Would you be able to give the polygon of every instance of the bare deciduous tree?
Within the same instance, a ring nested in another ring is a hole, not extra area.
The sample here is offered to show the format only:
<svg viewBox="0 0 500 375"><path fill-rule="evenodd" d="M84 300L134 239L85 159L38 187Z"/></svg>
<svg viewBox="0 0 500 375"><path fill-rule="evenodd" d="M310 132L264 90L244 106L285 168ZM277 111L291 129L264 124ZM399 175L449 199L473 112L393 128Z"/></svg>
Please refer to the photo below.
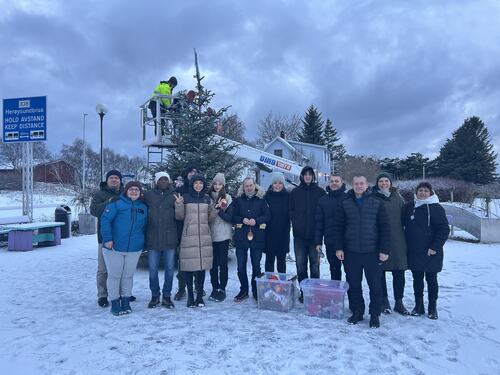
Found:
<svg viewBox="0 0 500 375"><path fill-rule="evenodd" d="M246 127L237 114L233 114L229 115L224 115L220 122L220 127L218 127L218 134L226 138L242 143L246 144L247 140L245 139L245 135Z"/></svg>
<svg viewBox="0 0 500 375"><path fill-rule="evenodd" d="M344 160L341 161L340 165L336 169L343 177L347 184L351 184L352 178L356 175L362 175L366 177L369 183L373 183L376 177L380 172L380 162L375 156L355 155L347 155Z"/></svg>
<svg viewBox="0 0 500 375"><path fill-rule="evenodd" d="M259 122L258 127L256 144L261 147L283 133L284 133L286 139L294 140L298 140L298 135L302 127L301 117L297 114L292 115L291 117L281 114L274 114L270 111L264 119Z"/></svg>

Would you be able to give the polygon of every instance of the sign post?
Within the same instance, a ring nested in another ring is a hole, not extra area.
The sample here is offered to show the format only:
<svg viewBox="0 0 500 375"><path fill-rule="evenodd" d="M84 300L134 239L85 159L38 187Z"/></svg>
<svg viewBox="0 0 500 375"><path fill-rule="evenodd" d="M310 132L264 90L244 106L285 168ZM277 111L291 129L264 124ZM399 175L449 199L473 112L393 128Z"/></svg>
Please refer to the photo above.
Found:
<svg viewBox="0 0 500 375"><path fill-rule="evenodd" d="M22 174L23 196L23 215L27 215L32 222L33 216L33 146L32 142L41 141L46 141L46 127L47 123L46 102L46 96L9 99L3 99L3 143L23 143L22 148Z"/></svg>

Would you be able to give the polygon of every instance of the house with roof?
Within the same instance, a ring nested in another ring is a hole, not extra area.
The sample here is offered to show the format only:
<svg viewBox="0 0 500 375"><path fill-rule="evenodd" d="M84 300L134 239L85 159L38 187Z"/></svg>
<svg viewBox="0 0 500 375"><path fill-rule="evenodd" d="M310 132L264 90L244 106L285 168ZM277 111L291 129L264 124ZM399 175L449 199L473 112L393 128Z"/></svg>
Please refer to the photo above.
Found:
<svg viewBox="0 0 500 375"><path fill-rule="evenodd" d="M320 186L324 187L328 184L328 180L331 169L329 153L326 146L288 140L278 136L264 146L264 151L286 159L293 160L304 166L308 165L312 167L316 172L317 181ZM267 189L270 184L270 173L262 170L259 170L259 182L262 187ZM285 173L286 178L299 184L299 177L291 175Z"/></svg>

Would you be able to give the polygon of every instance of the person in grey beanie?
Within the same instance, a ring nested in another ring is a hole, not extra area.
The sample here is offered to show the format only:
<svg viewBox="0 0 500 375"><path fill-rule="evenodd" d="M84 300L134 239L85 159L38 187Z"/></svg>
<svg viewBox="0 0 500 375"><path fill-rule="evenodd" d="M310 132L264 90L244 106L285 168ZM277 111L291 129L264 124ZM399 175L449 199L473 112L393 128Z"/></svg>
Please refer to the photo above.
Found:
<svg viewBox="0 0 500 375"><path fill-rule="evenodd" d="M225 221L217 215L209 224L212 238L213 254L213 263L211 271L210 269L211 283L213 289L209 299L218 302L223 301L226 297L226 288L228 281L228 255L229 241L231 240L233 232L231 224ZM217 173L213 179L212 184L209 190L209 195L214 203L214 207L217 211L224 209L232 203L232 197L226 192L225 187L226 181L223 173Z"/></svg>
<svg viewBox="0 0 500 375"><path fill-rule="evenodd" d="M265 200L269 206L271 214L271 220L267 223L266 244L264 251L266 255L265 268L265 272L275 272L275 263L279 273L286 273L286 256L289 252L290 230L289 193L285 188L285 181L283 173L279 172L273 172L271 176L271 183L264 197Z"/></svg>
<svg viewBox="0 0 500 375"><path fill-rule="evenodd" d="M405 271L408 267L407 262L407 247L402 219L405 204L404 200L397 190L392 184L392 178L387 172L382 172L377 176L375 185L372 189L372 194L382 202L385 208L389 222L390 233L389 250L391 255L389 259L382 264L382 291L383 295L382 304L382 312L388 315L391 311L387 290L386 277L386 271L391 271L393 279L393 288L395 303L394 310L402 315L408 315L410 314L403 304L403 297L405 285Z"/></svg>

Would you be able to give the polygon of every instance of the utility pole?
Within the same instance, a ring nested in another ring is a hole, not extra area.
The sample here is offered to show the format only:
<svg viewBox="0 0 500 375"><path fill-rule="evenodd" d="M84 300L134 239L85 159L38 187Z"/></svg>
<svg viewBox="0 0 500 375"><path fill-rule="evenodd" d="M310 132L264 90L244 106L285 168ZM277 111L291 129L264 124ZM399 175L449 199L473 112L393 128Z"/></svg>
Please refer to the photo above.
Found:
<svg viewBox="0 0 500 375"><path fill-rule="evenodd" d="M86 148L85 135L86 117L89 114L85 113L83 115L83 153L82 164L83 162L82 169L82 188L84 191L86 184Z"/></svg>

